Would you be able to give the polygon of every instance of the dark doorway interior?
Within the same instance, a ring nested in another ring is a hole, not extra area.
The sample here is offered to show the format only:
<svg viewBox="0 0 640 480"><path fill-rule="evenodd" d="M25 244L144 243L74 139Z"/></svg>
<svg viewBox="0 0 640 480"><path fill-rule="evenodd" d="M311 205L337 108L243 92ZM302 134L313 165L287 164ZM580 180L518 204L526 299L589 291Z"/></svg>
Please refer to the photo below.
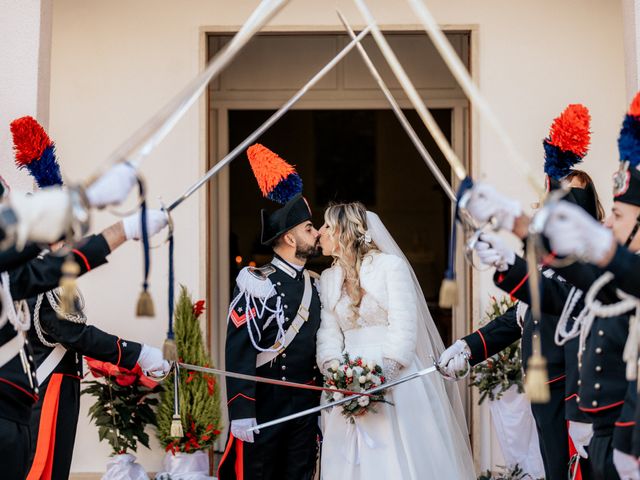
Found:
<svg viewBox="0 0 640 480"><path fill-rule="evenodd" d="M451 342L451 311L437 308L438 289L446 266L448 233L450 224L450 203L390 110L292 110L258 140L290 163L295 165L304 182L304 192L314 213L314 222L318 228L323 224L323 211L329 202L359 200L380 216L410 261L420 281L435 321L446 345ZM245 155L230 165L230 233L231 276L232 280L240 268L251 263L262 265L271 259L271 250L259 244L260 219L259 212L261 208L273 209L277 206L261 196L247 160ZM229 146L234 148L271 115L273 110L234 110L229 112ZM448 165L414 111L404 111L442 171L449 179L450 173ZM452 109L433 109L432 113L446 137L451 141ZM312 261L308 267L318 272L330 265L331 259L321 258Z"/></svg>

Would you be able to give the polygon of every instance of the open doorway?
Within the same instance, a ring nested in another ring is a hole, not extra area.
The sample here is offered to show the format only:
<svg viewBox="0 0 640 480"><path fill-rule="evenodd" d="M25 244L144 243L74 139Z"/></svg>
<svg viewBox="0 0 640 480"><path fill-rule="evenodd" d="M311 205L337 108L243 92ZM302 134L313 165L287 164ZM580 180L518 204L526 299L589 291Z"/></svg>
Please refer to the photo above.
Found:
<svg viewBox="0 0 640 480"><path fill-rule="evenodd" d="M450 228L450 202L431 174L391 111L378 109L340 109L291 110L258 140L296 167L304 182L304 193L311 206L317 229L323 224L323 211L330 202L360 201L379 215L410 261L421 284L435 322L445 343L451 341L452 323L451 309L439 309L437 302L439 286L446 267L448 233ZM271 248L260 245L260 208L274 209L276 204L262 198L246 157L242 156L230 166L229 191L229 268L230 288L239 269L247 265L261 265L269 262L272 256ZM272 114L272 110L229 110L228 115L229 147L235 147ZM447 163L414 111L405 111L407 116L445 175L450 175ZM433 114L446 137L451 141L452 125L452 109L432 109ZM309 268L319 272L330 265L331 258L321 257L310 261Z"/></svg>

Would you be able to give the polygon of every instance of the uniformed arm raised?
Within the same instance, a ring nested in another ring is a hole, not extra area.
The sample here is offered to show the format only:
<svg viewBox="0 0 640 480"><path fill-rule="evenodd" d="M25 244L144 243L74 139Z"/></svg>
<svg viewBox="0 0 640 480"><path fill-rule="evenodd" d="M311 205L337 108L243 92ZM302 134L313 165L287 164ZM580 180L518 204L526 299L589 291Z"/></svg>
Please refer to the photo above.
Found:
<svg viewBox="0 0 640 480"><path fill-rule="evenodd" d="M480 363L495 354L503 350L522 337L522 331L517 321L517 308L514 306L507 310L507 311L476 331L462 338L466 342L469 347L471 354L469 362L472 366Z"/></svg>
<svg viewBox="0 0 640 480"><path fill-rule="evenodd" d="M22 264L36 258L42 249L37 244L29 244L19 252L14 246L0 252L0 271L6 271L18 267Z"/></svg>
<svg viewBox="0 0 640 480"><path fill-rule="evenodd" d="M321 310L321 321L320 326L317 332L316 353L316 359L318 367L324 372L327 363L336 360L341 361L344 348L344 337L338 322L338 318L336 313L328 298L327 292L331 291L332 286L328 283L335 281L329 269L324 271L320 278L320 299L323 307Z"/></svg>
<svg viewBox="0 0 640 480"><path fill-rule="evenodd" d="M510 295L527 304L531 302L529 286L529 273L527 263L522 257L516 256L514 264L510 266L506 271L494 273L494 284ZM541 308L543 312L552 315L560 315L573 284L570 281L564 282L557 278L548 278L540 273L540 295L543 300ZM578 284L574 286L581 288Z"/></svg>
<svg viewBox="0 0 640 480"><path fill-rule="evenodd" d="M105 332L94 326L58 319L45 296L42 302L39 315L41 326L51 340L83 355L129 369L133 369L138 361L142 345L136 342L125 340ZM29 301L31 308L33 299Z"/></svg>
<svg viewBox="0 0 640 480"><path fill-rule="evenodd" d="M61 276L61 268L65 260L64 257L48 254L41 258L36 258L9 271L11 294L15 300L25 299L58 287ZM110 250L106 241L102 235L92 235L83 240L80 245L72 249L72 253L80 268L80 276L91 270L106 263Z"/></svg>
<svg viewBox="0 0 640 480"><path fill-rule="evenodd" d="M383 356L398 363L404 367L410 364L415 353L417 328L417 302L416 293L409 268L401 258L391 255L386 255L376 267L382 269L381 273L385 283L388 299L388 323L389 321L387 340L383 347Z"/></svg>
<svg viewBox="0 0 640 480"><path fill-rule="evenodd" d="M627 293L640 298L640 281L638 281L638 273L640 270L640 257L619 244L611 261L603 268L615 275L615 283L617 287Z"/></svg>

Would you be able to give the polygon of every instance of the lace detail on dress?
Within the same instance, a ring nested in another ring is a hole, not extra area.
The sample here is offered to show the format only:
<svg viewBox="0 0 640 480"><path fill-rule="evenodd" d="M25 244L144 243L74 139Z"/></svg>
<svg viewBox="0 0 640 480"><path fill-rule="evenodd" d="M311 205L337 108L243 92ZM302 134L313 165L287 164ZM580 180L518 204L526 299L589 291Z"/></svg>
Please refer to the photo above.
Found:
<svg viewBox="0 0 640 480"><path fill-rule="evenodd" d="M373 296L365 292L362 298L359 310L359 317L355 318L350 305L352 301L344 289L340 298L336 305L335 309L338 319L338 323L343 331L359 328L374 326L388 326L388 315L385 309L380 306Z"/></svg>

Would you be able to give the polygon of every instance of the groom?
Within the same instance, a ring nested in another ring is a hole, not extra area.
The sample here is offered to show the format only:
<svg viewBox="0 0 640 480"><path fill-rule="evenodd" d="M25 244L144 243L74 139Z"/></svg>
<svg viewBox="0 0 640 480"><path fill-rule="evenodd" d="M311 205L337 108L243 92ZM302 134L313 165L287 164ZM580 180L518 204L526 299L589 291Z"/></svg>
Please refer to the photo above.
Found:
<svg viewBox="0 0 640 480"><path fill-rule="evenodd" d="M318 254L318 232L311 223L311 212L306 199L299 193L271 214L262 209L261 243L272 247L275 255L270 263L260 268L246 267L239 273L229 313L226 344L226 370L305 384L318 384L322 379L316 367L316 333L320 324L320 301L313 279L318 276L304 268L307 259ZM317 406L320 400L318 392L227 378L228 411L231 424L229 439L218 470L219 480L244 479L312 480L315 468L317 451L318 420L316 415L304 417L256 432L247 431L252 427L267 421Z"/></svg>

